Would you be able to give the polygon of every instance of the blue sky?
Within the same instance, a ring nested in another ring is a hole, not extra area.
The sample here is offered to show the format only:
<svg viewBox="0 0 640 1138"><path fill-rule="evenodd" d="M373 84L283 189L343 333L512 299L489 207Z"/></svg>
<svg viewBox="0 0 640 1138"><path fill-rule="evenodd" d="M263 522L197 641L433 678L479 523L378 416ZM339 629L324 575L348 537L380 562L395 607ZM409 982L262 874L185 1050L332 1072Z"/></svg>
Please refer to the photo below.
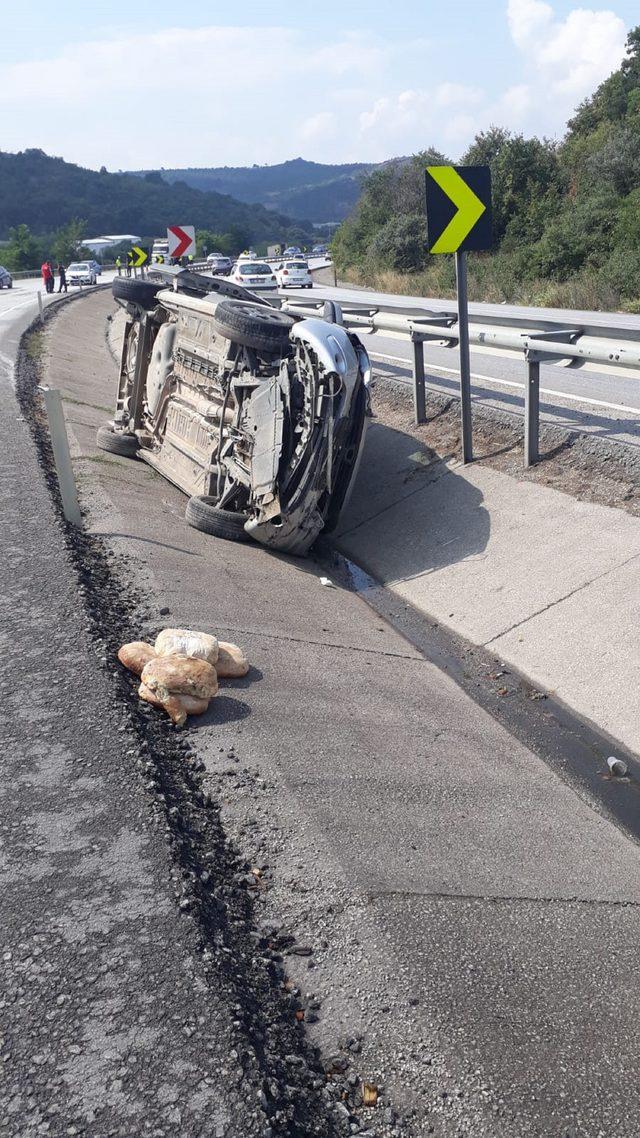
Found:
<svg viewBox="0 0 640 1138"><path fill-rule="evenodd" d="M133 5L68 0L13 0L1 19L0 147L11 151L36 146L87 166L112 168L270 163L301 155L320 161L378 160L434 145L456 159L476 132L495 122L523 132L560 136L573 108L621 61L626 31L640 19L637 0L579 5L566 0L493 0L486 2L406 0L377 4L360 0L287 3L244 0L234 6L202 0L139 0Z"/></svg>

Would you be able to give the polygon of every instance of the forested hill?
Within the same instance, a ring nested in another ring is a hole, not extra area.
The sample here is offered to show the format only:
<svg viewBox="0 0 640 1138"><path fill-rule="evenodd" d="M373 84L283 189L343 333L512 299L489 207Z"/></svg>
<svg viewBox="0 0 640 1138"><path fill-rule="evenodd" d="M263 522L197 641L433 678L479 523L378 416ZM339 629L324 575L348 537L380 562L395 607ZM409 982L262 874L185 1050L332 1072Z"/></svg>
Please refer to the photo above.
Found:
<svg viewBox="0 0 640 1138"><path fill-rule="evenodd" d="M258 203L299 219L309 218L316 223L340 221L350 212L360 196L362 176L374 168L373 164L356 163L332 165L318 163L298 158L283 163L267 166L172 169L162 169L159 173L168 182L173 183L179 180L195 188L227 194L247 203Z"/></svg>
<svg viewBox="0 0 640 1138"><path fill-rule="evenodd" d="M640 312L640 26L629 34L625 62L576 111L561 143L514 135L498 126L477 135L460 164L489 163L493 172L494 252L472 255L470 259L470 290L475 299L558 305L575 308L629 309ZM388 165L369 174L359 204L335 236L333 246L338 268L375 285L423 295L448 295L453 287L452 257L429 257L425 251L424 164L448 161L443 155L424 150L409 163Z"/></svg>
<svg viewBox="0 0 640 1138"><path fill-rule="evenodd" d="M10 228L25 224L36 234L49 233L77 217L86 220L88 233L138 233L142 235L163 234L169 224L192 224L199 228L222 233L233 231L238 234L238 244L278 239L292 226L289 218L258 205L249 205L217 192L199 190L180 182L169 184L158 174L149 174L144 177L90 170L47 155L42 150L31 149L15 154L0 151L0 238L5 238ZM300 222L296 222L296 233L300 228Z"/></svg>

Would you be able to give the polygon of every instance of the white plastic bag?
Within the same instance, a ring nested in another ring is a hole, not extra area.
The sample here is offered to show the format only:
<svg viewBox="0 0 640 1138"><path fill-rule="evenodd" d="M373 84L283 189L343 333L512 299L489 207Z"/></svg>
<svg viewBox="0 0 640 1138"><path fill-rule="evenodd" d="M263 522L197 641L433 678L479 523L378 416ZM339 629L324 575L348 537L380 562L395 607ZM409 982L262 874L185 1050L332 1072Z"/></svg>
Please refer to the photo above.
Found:
<svg viewBox="0 0 640 1138"><path fill-rule="evenodd" d="M169 656L176 655L205 660L214 666L218 658L219 648L217 638L212 635L192 630L168 628L160 632L155 641L155 649L158 656Z"/></svg>

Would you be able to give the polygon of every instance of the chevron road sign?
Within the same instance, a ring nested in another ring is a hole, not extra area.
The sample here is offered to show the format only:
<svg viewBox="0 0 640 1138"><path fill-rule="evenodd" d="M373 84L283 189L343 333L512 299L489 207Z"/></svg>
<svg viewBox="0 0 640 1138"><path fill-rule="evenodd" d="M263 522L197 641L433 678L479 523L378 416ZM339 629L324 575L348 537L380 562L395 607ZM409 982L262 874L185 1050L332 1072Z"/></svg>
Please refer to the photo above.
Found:
<svg viewBox="0 0 640 1138"><path fill-rule="evenodd" d="M168 250L169 256L177 260L185 256L195 253L196 247L194 227L188 225L182 226L177 225L173 226L169 226L167 230Z"/></svg>
<svg viewBox="0 0 640 1138"><path fill-rule="evenodd" d="M428 244L429 252L436 254L484 250L490 247L492 238L491 175L489 166L456 167L452 166L431 166L426 168L426 187Z"/></svg>
<svg viewBox="0 0 640 1138"><path fill-rule="evenodd" d="M137 246L133 246L131 251L129 251L127 255L129 263L132 267L140 267L144 265L148 259L148 253L143 249Z"/></svg>
<svg viewBox="0 0 640 1138"><path fill-rule="evenodd" d="M461 432L464 464L473 460L472 433L471 384L469 342L467 277L467 250L481 251L490 248L492 239L491 175L489 166L474 166L460 167L442 165L426 167L426 198L428 245L429 252L435 254L455 254L458 318L458 338L460 371ZM415 370L415 397L418 421L425 421L424 367L418 364Z"/></svg>

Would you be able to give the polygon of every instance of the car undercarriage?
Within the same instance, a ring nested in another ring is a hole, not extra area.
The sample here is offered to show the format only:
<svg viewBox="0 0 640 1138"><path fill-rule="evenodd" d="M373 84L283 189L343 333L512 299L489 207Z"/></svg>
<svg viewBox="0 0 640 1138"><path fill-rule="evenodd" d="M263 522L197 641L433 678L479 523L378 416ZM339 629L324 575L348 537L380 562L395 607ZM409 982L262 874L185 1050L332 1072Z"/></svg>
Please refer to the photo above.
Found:
<svg viewBox="0 0 640 1138"><path fill-rule="evenodd" d="M358 338L330 320L295 318L240 287L186 270L165 270L160 283L119 278L113 284L114 296L126 311L115 418L98 431L98 445L117 454L138 455L190 496L185 517L192 526L231 540L253 539L286 552L304 555L321 532L334 530L356 473L363 444L369 408L369 358Z"/></svg>

